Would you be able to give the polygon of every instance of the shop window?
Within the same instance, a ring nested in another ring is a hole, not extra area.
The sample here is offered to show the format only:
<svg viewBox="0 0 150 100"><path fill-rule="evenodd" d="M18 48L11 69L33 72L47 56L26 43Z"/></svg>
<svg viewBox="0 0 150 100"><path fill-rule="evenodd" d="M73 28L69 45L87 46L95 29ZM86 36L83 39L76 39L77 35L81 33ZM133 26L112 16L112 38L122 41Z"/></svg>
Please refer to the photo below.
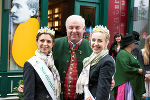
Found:
<svg viewBox="0 0 150 100"><path fill-rule="evenodd" d="M57 8L59 7L55 8L52 8L48 10L48 26L53 28L58 31L62 30L61 29L61 8Z"/></svg>
<svg viewBox="0 0 150 100"><path fill-rule="evenodd" d="M140 47L143 48L144 46L145 39L148 33L148 24L149 16L148 18L149 10L149 0L136 0L134 4L134 8L137 8L137 14L133 16L135 18L136 16L136 20L133 20L133 30L139 32L140 34Z"/></svg>

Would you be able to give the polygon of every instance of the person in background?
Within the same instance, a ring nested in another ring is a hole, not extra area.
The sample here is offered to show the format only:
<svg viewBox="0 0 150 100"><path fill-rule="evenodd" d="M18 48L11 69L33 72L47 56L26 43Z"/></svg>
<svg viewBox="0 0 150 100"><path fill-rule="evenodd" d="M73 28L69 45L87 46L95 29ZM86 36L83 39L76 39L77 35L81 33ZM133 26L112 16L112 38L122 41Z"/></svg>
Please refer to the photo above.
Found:
<svg viewBox="0 0 150 100"><path fill-rule="evenodd" d="M115 70L115 63L114 59L108 54L107 44L108 45L110 37L109 31L107 28L100 25L99 26L95 26L92 33L91 32L90 41L90 45L93 51L93 52L90 56L85 58L83 61L83 69L78 79L76 87L76 92L81 94L82 93L84 92L84 96L85 96L84 100L90 99L87 98L93 98L91 100L110 100L110 90L113 74L114 76ZM89 95L90 94L92 95Z"/></svg>
<svg viewBox="0 0 150 100"><path fill-rule="evenodd" d="M140 34L138 32L134 31L133 30L132 34L134 37L136 41L137 39L137 42L135 42L135 45L133 50L131 51L133 55L137 58L138 57L138 53L139 53L141 49L140 50L140 46L138 42L140 41L139 36L140 38Z"/></svg>
<svg viewBox="0 0 150 100"><path fill-rule="evenodd" d="M122 34L118 33L117 32L114 36L114 41L110 48L109 52L109 56L110 54L116 61L116 57L118 53L120 50L120 43L122 38Z"/></svg>
<svg viewBox="0 0 150 100"><path fill-rule="evenodd" d="M31 57L28 61L25 62L24 66L23 73L24 95L23 100L60 100L60 93L61 89L60 82L60 77L58 72L55 66L51 49L53 47L54 43L54 37L55 31L54 31L48 27L44 27L44 28L39 29L38 33L36 37L37 49L35 52L35 56Z"/></svg>
<svg viewBox="0 0 150 100"><path fill-rule="evenodd" d="M66 20L66 25L67 37L58 38L55 40L55 44L53 47L54 61L57 68L59 72L60 76L62 89L61 96L61 100L82 100L83 98L83 96L77 95L76 92L76 84L78 77L79 76L81 72L83 67L83 62L82 64L83 59L91 55L92 51L90 46L89 41L83 38L83 34L85 31L85 22L84 18L79 15L70 15ZM114 86L114 81L112 81L112 89Z"/></svg>
<svg viewBox="0 0 150 100"><path fill-rule="evenodd" d="M143 68L143 73L145 76L145 83L146 93L142 96L146 99L144 100L150 100L150 35L148 36L147 37L145 41L145 45L143 49L139 52L138 59Z"/></svg>
<svg viewBox="0 0 150 100"><path fill-rule="evenodd" d="M18 24L26 22L29 18L35 16L33 17L38 16L39 6L39 0L14 0L12 1L11 16L12 20L14 24Z"/></svg>
<svg viewBox="0 0 150 100"><path fill-rule="evenodd" d="M136 40L135 39L133 35L129 34L128 34L122 38L121 47L121 49L117 56L116 61L116 72L114 76L115 82L115 86L114 90L115 96L115 100L142 100L142 95L145 91L144 81L144 77L142 73L143 71L140 65L140 64L137 59L133 56L131 52L133 49L135 45Z"/></svg>

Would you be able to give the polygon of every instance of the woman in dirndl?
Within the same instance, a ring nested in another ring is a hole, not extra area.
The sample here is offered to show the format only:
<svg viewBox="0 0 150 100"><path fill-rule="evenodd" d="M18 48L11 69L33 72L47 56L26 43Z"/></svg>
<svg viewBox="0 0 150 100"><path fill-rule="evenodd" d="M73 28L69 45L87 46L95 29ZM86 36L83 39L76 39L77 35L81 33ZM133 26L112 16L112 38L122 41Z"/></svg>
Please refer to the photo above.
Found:
<svg viewBox="0 0 150 100"><path fill-rule="evenodd" d="M114 92L115 100L142 100L142 94L145 93L144 76L142 73L143 71L141 66L136 57L135 58L131 52L133 49L135 45L136 40L135 40L133 35L129 34L128 34L122 38L121 47L121 49L117 56L116 61L116 72L114 76L115 81L115 85Z"/></svg>

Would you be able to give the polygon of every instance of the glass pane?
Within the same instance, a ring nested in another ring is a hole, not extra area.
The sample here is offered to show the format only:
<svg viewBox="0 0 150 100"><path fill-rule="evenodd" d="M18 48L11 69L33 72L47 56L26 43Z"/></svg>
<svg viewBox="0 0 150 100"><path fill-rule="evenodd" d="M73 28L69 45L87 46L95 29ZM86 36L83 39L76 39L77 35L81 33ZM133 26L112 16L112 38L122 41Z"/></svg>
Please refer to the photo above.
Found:
<svg viewBox="0 0 150 100"><path fill-rule="evenodd" d="M55 13L59 13L59 8L55 8Z"/></svg>
<svg viewBox="0 0 150 100"><path fill-rule="evenodd" d="M59 20L59 14L55 14L54 17L55 15L55 20Z"/></svg>
<svg viewBox="0 0 150 100"><path fill-rule="evenodd" d="M52 14L52 9L48 10L48 15L51 14Z"/></svg>
<svg viewBox="0 0 150 100"><path fill-rule="evenodd" d="M59 26L61 26L61 19L59 22Z"/></svg>
<svg viewBox="0 0 150 100"><path fill-rule="evenodd" d="M58 28L55 28L55 30L58 30Z"/></svg>
<svg viewBox="0 0 150 100"><path fill-rule="evenodd" d="M94 28L95 24L95 13L96 7L86 6L80 6L80 15L84 18L85 18L86 23L85 21L85 23L87 27L93 26Z"/></svg>
<svg viewBox="0 0 150 100"><path fill-rule="evenodd" d="M88 40L89 40L90 33L93 32L91 30L93 29L91 28L95 26L95 13L96 7L86 6L80 6L80 14L84 19L85 17L85 22L86 28L85 33L83 35L84 38Z"/></svg>
<svg viewBox="0 0 150 100"><path fill-rule="evenodd" d="M53 28L55 25L55 21L53 21Z"/></svg>
<svg viewBox="0 0 150 100"><path fill-rule="evenodd" d="M49 22L48 25L50 27L52 27L52 22Z"/></svg>
<svg viewBox="0 0 150 100"><path fill-rule="evenodd" d="M58 26L58 21L55 21L55 26Z"/></svg>
<svg viewBox="0 0 150 100"><path fill-rule="evenodd" d="M134 2L134 8L135 6L138 10L137 11L137 15L134 16L137 17L136 20L133 21L133 30L139 32L140 34L140 47L143 48L144 47L145 37L147 36L148 30L148 16L149 8L148 10L149 6L149 0L136 0L135 4Z"/></svg>

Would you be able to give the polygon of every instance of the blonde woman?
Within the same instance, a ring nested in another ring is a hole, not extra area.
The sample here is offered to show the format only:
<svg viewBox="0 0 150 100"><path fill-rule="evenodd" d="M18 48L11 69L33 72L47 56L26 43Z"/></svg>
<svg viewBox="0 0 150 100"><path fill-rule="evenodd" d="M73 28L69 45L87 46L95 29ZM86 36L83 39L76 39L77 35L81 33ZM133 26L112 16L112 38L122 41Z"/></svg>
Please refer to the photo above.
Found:
<svg viewBox="0 0 150 100"><path fill-rule="evenodd" d="M110 97L110 90L112 79L112 77L115 71L115 65L114 60L108 53L107 44L108 46L110 36L109 31L107 28L99 25L94 28L92 33L91 34L90 41L90 45L93 51L93 53L88 57L83 60L83 69L78 79L76 86L76 92L81 94L82 93L84 92L85 98L83 99L88 100L108 100Z"/></svg>
<svg viewBox="0 0 150 100"><path fill-rule="evenodd" d="M146 92L143 96L143 97L148 99L149 98L150 100L150 35L148 36L147 37L145 41L145 46L144 47L139 54L138 58L140 62L140 64L141 64L143 68L143 72L145 76L145 84Z"/></svg>

